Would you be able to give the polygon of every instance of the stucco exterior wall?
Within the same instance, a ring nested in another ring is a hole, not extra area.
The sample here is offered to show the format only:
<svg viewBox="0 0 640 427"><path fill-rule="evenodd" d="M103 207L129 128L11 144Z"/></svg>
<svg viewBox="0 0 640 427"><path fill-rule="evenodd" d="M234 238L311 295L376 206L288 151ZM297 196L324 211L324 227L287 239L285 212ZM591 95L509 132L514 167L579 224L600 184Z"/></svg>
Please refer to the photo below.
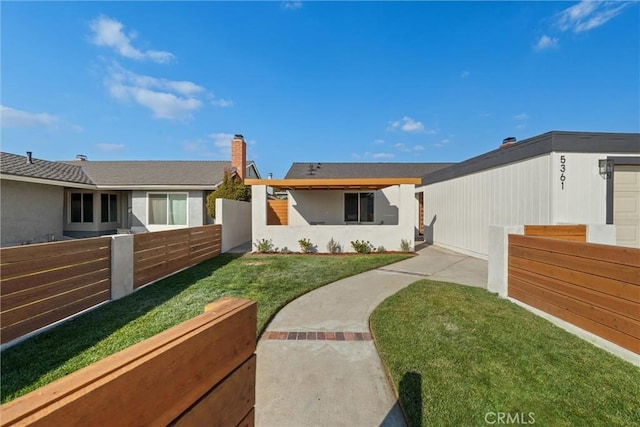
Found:
<svg viewBox="0 0 640 427"><path fill-rule="evenodd" d="M300 251L298 240L308 237L315 246L318 252L327 252L326 245L331 238L339 242L344 252L354 252L349 241L368 240L375 247L384 246L386 250L399 250L403 239L409 241L412 250L414 245L415 209L415 185L402 185L389 188L379 192L379 198L374 199L374 211L375 225L363 224L344 224L344 191L339 190L297 191L290 192L289 204L289 226L266 226L266 185L253 185L252 190L252 243L264 239L270 240L279 251L285 247L293 251ZM395 225L390 225L388 219L381 225L380 220L387 218L394 213ZM309 225L313 222L324 222L322 225Z"/></svg>
<svg viewBox="0 0 640 427"><path fill-rule="evenodd" d="M51 236L58 241L63 235L63 213L64 191L62 187L6 180L0 182L1 246L17 245L29 242L34 243L50 241Z"/></svg>
<svg viewBox="0 0 640 427"><path fill-rule="evenodd" d="M216 199L216 222L222 226L222 237L221 248L222 252L227 252L235 247L247 242L251 240L252 236L251 202L247 202L225 199Z"/></svg>

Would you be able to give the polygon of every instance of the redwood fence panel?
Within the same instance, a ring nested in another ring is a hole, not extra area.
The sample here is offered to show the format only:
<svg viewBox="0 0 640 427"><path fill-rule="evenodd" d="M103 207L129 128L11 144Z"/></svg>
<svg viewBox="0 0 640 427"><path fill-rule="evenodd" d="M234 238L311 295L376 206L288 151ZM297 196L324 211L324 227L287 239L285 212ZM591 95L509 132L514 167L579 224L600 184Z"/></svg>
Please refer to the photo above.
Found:
<svg viewBox="0 0 640 427"><path fill-rule="evenodd" d="M256 355L256 302L234 298L223 298L208 306L205 313L19 398L0 406L2 415L0 425L62 426L73 425L92 426L169 425L192 426L210 425L221 426L254 426Z"/></svg>
<svg viewBox="0 0 640 427"><path fill-rule="evenodd" d="M529 305L544 311L636 353L640 354L640 249L527 236L509 235L508 295Z"/></svg>
<svg viewBox="0 0 640 427"><path fill-rule="evenodd" d="M219 255L221 251L221 225L207 225L207 226L187 228L167 231L134 234L134 289L183 269Z"/></svg>
<svg viewBox="0 0 640 427"><path fill-rule="evenodd" d="M288 225L288 200L267 200L267 225Z"/></svg>
<svg viewBox="0 0 640 427"><path fill-rule="evenodd" d="M111 289L111 238L92 238L79 240L38 244L0 249L0 340L3 344L110 299Z"/></svg>
<svg viewBox="0 0 640 427"><path fill-rule="evenodd" d="M530 236L546 237L547 238L573 241L586 242L586 225L525 225L525 235Z"/></svg>

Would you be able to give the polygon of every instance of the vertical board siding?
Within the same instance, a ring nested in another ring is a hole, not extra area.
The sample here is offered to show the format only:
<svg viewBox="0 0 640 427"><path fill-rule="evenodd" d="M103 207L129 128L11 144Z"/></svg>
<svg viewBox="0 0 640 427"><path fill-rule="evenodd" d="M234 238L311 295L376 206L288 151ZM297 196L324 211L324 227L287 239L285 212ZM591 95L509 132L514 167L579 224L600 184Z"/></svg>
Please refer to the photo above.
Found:
<svg viewBox="0 0 640 427"><path fill-rule="evenodd" d="M188 267L217 256L221 251L221 225L209 225L204 226L157 232L134 234L134 289Z"/></svg>
<svg viewBox="0 0 640 427"><path fill-rule="evenodd" d="M255 302L234 298L225 298L214 303L215 307L205 313L1 406L2 417L0 425L63 426L77 425L88 426L176 425L187 426L211 425L224 426L254 425L255 386L257 306Z"/></svg>
<svg viewBox="0 0 640 427"><path fill-rule="evenodd" d="M111 281L111 237L96 238L4 248L0 249L0 336L3 344L110 299Z"/></svg>
<svg viewBox="0 0 640 427"><path fill-rule="evenodd" d="M288 200L267 200L267 225L288 225Z"/></svg>
<svg viewBox="0 0 640 427"><path fill-rule="evenodd" d="M556 234L554 239L532 236L509 235L508 296L516 299L575 325L640 355L640 249L561 240L561 234Z"/></svg>
<svg viewBox="0 0 640 427"><path fill-rule="evenodd" d="M547 238L574 241L586 243L586 225L525 225L525 235L530 236L546 237Z"/></svg>

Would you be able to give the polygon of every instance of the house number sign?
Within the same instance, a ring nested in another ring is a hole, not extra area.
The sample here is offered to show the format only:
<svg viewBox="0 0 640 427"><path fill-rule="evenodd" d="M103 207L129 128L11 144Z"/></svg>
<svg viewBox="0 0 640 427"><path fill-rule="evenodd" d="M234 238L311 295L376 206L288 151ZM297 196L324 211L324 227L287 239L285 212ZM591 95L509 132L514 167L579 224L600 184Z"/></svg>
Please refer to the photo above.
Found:
<svg viewBox="0 0 640 427"><path fill-rule="evenodd" d="M561 189L564 190L565 186L565 182L566 178L565 174L566 170L566 159L564 155L560 155L560 179Z"/></svg>

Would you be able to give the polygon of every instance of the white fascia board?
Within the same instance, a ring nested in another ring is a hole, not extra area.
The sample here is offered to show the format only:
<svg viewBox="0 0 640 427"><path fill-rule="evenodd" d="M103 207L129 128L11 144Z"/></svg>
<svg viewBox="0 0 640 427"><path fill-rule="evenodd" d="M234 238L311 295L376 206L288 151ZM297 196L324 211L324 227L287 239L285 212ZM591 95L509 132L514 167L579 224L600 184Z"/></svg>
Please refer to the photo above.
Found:
<svg viewBox="0 0 640 427"><path fill-rule="evenodd" d="M94 185L63 181L53 180L42 178L27 177L23 176L7 174L0 174L0 179L3 179L30 183L55 186L76 188L81 189L88 189L95 190L99 188Z"/></svg>
<svg viewBox="0 0 640 427"><path fill-rule="evenodd" d="M213 185L99 185L94 188L102 190L138 190L143 191L147 190L150 191L169 190L173 191L178 190L187 191L191 190L200 191L213 190L221 184L219 183Z"/></svg>

